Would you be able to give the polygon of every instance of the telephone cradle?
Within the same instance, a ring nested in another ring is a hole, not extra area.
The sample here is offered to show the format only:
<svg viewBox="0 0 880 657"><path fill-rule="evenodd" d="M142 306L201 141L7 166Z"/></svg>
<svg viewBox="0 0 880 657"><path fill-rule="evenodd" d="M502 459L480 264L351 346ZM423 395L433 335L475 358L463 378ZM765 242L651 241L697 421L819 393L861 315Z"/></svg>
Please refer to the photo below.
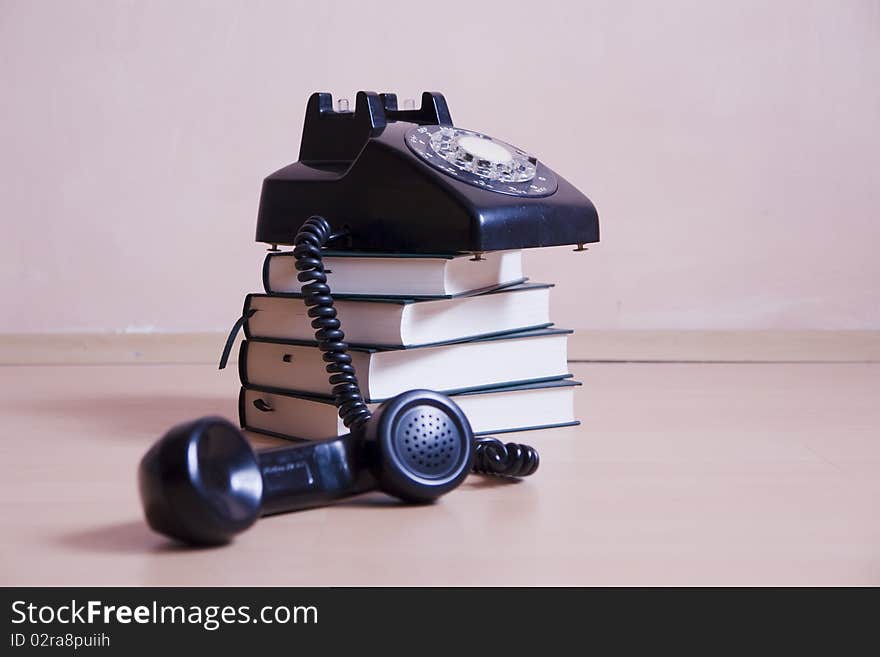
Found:
<svg viewBox="0 0 880 657"><path fill-rule="evenodd" d="M353 112L344 104L334 111L330 93L314 93L308 101L298 161L270 175L263 181L255 239L273 246L292 245L300 299L306 306L339 417L350 434L255 452L240 429L221 417L206 417L172 427L142 458L138 473L140 495L147 522L155 531L188 543L210 545L224 544L263 516L314 507L375 488L409 503L429 503L459 486L469 473L515 478L531 476L539 468L539 453L528 445L476 436L469 420L454 399L434 391L415 389L396 395L372 410L362 393L323 262L326 249L387 255L475 253L478 261L482 252L566 245L583 246L599 240L598 213L589 199L536 158L516 147L482 133L455 127L443 95L423 92L420 108L399 109L395 94L360 91ZM251 316L247 312L237 321L220 362L223 368L237 329ZM253 403L260 411L273 412L271 407L258 399Z"/></svg>
<svg viewBox="0 0 880 657"><path fill-rule="evenodd" d="M585 195L535 157L518 148L484 134L455 127L443 94L424 91L418 109L399 109L396 94L359 91L353 111L335 111L330 93L314 93L307 103L299 160L268 176L263 183L257 220L256 241L289 245L303 222L314 214L327 218L333 231L346 231L346 239L333 248L366 251L421 253L475 252L566 245L582 245L600 240L597 210Z"/></svg>

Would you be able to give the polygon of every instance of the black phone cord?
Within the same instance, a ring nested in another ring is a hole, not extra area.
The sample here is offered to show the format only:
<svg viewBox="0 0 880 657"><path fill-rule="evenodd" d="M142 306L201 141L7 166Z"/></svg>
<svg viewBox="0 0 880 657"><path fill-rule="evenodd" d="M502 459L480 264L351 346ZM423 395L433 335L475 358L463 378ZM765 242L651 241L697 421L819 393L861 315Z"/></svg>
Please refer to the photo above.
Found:
<svg viewBox="0 0 880 657"><path fill-rule="evenodd" d="M322 250L329 241L345 236L345 232L333 234L328 220L316 215L311 217L303 224L295 237L293 254L303 297L319 348L322 352L332 390L333 399L344 425L353 432L361 431L372 416L363 397L341 325L324 269ZM475 440L474 473L508 477L524 477L533 474L539 467L539 453L531 446L512 442L506 443L492 437L482 437Z"/></svg>
<svg viewBox="0 0 880 657"><path fill-rule="evenodd" d="M312 216L301 227L294 240L294 257L304 303L308 308L308 316L312 318L311 325L316 330L315 338L322 353L332 390L334 401L344 425L353 432L360 431L372 416L361 393L355 370L341 326L323 265L322 249L331 239L331 229L328 221L319 216Z"/></svg>

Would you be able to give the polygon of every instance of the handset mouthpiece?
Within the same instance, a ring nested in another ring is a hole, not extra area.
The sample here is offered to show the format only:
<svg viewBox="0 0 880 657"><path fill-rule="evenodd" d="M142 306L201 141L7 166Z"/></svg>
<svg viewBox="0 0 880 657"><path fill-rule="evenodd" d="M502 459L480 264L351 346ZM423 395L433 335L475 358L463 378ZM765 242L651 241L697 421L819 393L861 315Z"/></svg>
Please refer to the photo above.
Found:
<svg viewBox="0 0 880 657"><path fill-rule="evenodd" d="M303 442L259 452L254 451L241 431L229 421L219 417L206 417L172 427L143 457L139 470L139 487L147 522L156 531L172 538L195 545L217 545L229 542L234 535L248 529L260 516L311 508L376 486L369 469L359 466L358 442L349 434L325 441Z"/></svg>
<svg viewBox="0 0 880 657"><path fill-rule="evenodd" d="M204 417L172 428L149 450L140 462L138 479L141 499L148 524L157 532L188 543L203 545L216 545L228 542L232 536L250 527L259 518L263 493L263 482L257 456L239 429L225 419L218 417Z"/></svg>

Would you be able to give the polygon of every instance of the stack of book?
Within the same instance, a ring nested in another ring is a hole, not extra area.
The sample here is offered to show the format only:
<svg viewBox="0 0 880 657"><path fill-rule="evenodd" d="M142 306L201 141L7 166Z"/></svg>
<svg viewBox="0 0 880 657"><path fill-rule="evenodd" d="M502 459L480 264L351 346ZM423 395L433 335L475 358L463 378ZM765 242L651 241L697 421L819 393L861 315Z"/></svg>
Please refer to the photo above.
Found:
<svg viewBox="0 0 880 657"><path fill-rule="evenodd" d="M483 435L574 425L573 390L578 385L567 371L566 347L569 330L553 328L549 316L549 284L530 283L523 276L521 251L490 252L476 262L470 255L410 255L325 251L325 269L362 391L371 408L394 395L416 388L436 390L452 396L468 417L476 434ZM240 423L244 429L277 437L314 440L346 433L332 400L328 376L301 296L292 251L268 253L263 268L264 293L248 294L243 308L245 338L240 347L239 369L242 386L239 401Z"/></svg>

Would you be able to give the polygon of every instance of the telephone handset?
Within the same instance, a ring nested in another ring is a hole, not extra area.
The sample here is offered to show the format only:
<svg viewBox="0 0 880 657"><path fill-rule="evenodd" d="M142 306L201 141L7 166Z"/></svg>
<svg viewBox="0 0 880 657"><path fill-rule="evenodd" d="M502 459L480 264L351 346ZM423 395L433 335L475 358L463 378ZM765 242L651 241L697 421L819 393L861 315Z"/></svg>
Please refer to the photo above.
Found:
<svg viewBox="0 0 880 657"><path fill-rule="evenodd" d="M415 389L387 400L372 414L363 399L323 265L323 249L416 253L471 252L570 244L598 242L598 215L590 200L527 152L481 133L454 127L442 94L424 92L420 109L398 109L395 95L358 92L355 111L333 111L330 94L313 94L308 103L299 161L269 176L264 181L257 224L257 240L273 244L291 244L302 294L324 360L338 414L351 433L334 438L255 453L240 430L223 418L207 417L173 427L146 454L139 465L139 488L147 521L156 532L193 544L221 544L252 525L261 516L312 507L375 488L410 502L427 503L457 487L470 472L510 477L531 476L539 466L538 452L526 445L475 436L465 415L452 399L436 392Z"/></svg>
<svg viewBox="0 0 880 657"><path fill-rule="evenodd" d="M222 418L208 417L173 427L150 449L141 461L138 475L141 498L148 524L156 531L178 540L199 545L220 545L252 525L259 516L304 509L376 488L407 502L428 503L457 487L470 472L521 478L533 474L540 464L537 452L529 446L475 437L465 414L449 397L429 390L411 390L382 403L373 415L362 396L322 262L322 248L345 234L333 234L328 221L315 215L306 221L294 239L294 260L316 340L324 358L339 416L351 432L341 437L255 453L240 430Z"/></svg>

